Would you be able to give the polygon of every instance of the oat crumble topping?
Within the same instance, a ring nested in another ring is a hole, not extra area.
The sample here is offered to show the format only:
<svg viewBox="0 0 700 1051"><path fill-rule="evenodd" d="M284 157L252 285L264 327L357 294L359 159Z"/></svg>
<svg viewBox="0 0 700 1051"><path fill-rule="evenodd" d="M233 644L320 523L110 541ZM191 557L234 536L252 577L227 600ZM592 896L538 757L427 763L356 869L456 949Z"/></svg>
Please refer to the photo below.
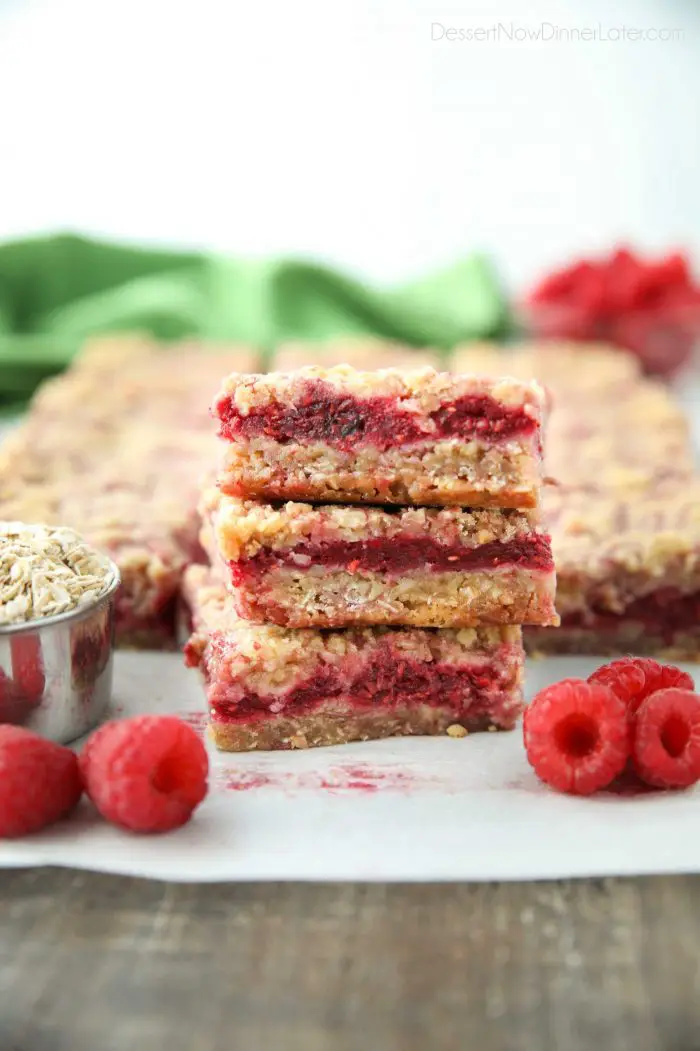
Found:
<svg viewBox="0 0 700 1051"><path fill-rule="evenodd" d="M322 381L341 393L362 399L376 396L393 397L402 410L423 414L433 412L465 395L486 395L506 407L518 407L539 422L544 414L547 404L546 392L536 380L519 380L508 376L458 375L439 372L427 364L410 369L388 368L365 372L348 365L337 365L332 367L307 366L289 373L246 374L234 372L225 378L215 404L230 402L242 416L256 409L279 403L292 406L307 394L307 386L310 381Z"/></svg>

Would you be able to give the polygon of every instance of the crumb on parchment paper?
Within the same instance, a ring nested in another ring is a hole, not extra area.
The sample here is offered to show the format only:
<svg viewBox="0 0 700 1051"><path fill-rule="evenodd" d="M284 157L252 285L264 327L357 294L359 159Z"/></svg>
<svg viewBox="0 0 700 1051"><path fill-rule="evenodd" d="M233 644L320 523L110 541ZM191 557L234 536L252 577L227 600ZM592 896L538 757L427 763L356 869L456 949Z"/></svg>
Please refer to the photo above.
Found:
<svg viewBox="0 0 700 1051"><path fill-rule="evenodd" d="M458 739L468 736L468 730L460 724L452 724L447 727L446 732L448 736Z"/></svg>

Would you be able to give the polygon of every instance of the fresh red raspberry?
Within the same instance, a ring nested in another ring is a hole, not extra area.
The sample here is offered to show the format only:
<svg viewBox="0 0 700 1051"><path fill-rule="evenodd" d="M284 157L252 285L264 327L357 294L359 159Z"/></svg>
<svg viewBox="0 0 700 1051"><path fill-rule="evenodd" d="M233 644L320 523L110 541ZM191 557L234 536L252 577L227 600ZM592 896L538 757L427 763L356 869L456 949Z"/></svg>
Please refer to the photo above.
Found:
<svg viewBox="0 0 700 1051"><path fill-rule="evenodd" d="M633 705L637 696L643 692L646 681L641 659L624 657L613 661L599 668L588 677L588 682L607 686L624 702L628 709Z"/></svg>
<svg viewBox="0 0 700 1051"><path fill-rule="evenodd" d="M694 680L691 675L674 665L664 665L650 658L641 658L640 660L645 676L645 686L643 696L636 701L633 712L637 711L644 699L652 694L664 689L673 687L685 691L694 692L695 688Z"/></svg>
<svg viewBox="0 0 700 1051"><path fill-rule="evenodd" d="M632 749L634 765L639 775L647 784L661 788L682 788L690 786L700 780L700 697L691 691L670 686L647 697L639 708L635 719Z"/></svg>
<svg viewBox="0 0 700 1051"><path fill-rule="evenodd" d="M205 747L193 729L175 716L146 715L105 724L90 737L80 757L80 763L86 790L98 810L107 820L135 832L164 832L184 825L207 794L208 759Z"/></svg>
<svg viewBox="0 0 700 1051"><path fill-rule="evenodd" d="M567 679L541 690L529 705L524 726L524 738L528 760L541 780L561 791L582 795L587 795L608 786L623 769L629 755L629 733L625 705L607 686L575 679Z"/></svg>
<svg viewBox="0 0 700 1051"><path fill-rule="evenodd" d="M639 305L649 281L647 268L628 249L620 248L610 256L604 264L607 284L606 293L608 310L613 313L631 310Z"/></svg>
<svg viewBox="0 0 700 1051"><path fill-rule="evenodd" d="M657 282L661 285L684 288L693 288L693 280L686 257L680 253L676 252L670 254L657 263L652 264Z"/></svg>
<svg viewBox="0 0 700 1051"><path fill-rule="evenodd" d="M588 678L588 682L597 682L608 686L627 704L628 714L634 715L643 701L651 694L661 689L672 687L693 691L695 687L691 676L674 665L663 665L650 658L625 657L611 662L600 667Z"/></svg>
<svg viewBox="0 0 700 1051"><path fill-rule="evenodd" d="M16 837L35 832L67 815L77 804L82 793L82 785L77 756L70 749L51 742L21 727L0 724L0 838Z"/></svg>
<svg viewBox="0 0 700 1051"><path fill-rule="evenodd" d="M532 291L531 298L533 302L549 302L564 299L570 297L574 290L579 278L579 266L573 265L553 272L545 277Z"/></svg>

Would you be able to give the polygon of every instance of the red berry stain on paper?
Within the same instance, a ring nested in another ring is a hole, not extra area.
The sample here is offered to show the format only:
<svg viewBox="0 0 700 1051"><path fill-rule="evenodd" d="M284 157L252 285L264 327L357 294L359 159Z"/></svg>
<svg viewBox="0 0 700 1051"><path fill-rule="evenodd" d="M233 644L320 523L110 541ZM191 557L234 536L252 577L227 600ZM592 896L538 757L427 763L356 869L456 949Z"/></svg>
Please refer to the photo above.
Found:
<svg viewBox="0 0 700 1051"><path fill-rule="evenodd" d="M235 774L225 771L217 786L233 791L244 791L261 788L278 788L282 787L280 775L274 776L258 771L242 771Z"/></svg>
<svg viewBox="0 0 700 1051"><path fill-rule="evenodd" d="M389 766L376 768L363 764L334 766L322 771L311 771L295 772L269 769L222 771L217 787L233 791L243 791L266 788L292 793L303 791L322 791L337 794L348 792L370 794L382 791L396 791L408 793L416 789L443 787L437 778L422 775L408 769Z"/></svg>

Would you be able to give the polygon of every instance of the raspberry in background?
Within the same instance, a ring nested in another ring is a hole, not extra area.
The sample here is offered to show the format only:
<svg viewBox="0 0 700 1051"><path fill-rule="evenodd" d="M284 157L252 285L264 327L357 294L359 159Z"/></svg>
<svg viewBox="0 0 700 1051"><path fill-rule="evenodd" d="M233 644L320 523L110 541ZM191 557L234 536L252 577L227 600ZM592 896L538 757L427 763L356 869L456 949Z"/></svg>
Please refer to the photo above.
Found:
<svg viewBox="0 0 700 1051"><path fill-rule="evenodd" d="M633 763L638 774L647 784L661 788L686 788L700 780L700 697L689 690L670 687L654 692L644 700L635 716L632 750Z"/></svg>
<svg viewBox="0 0 700 1051"><path fill-rule="evenodd" d="M524 324L536 338L562 340L605 341L625 349L636 356L647 373L669 377L689 360L700 333L700 286L695 282L687 258L676 251L658 260L645 259L626 248L619 248L604 258L578 260L546 276L531 292L521 307Z"/></svg>
<svg viewBox="0 0 700 1051"><path fill-rule="evenodd" d="M82 794L82 784L77 757L70 749L51 742L21 727L0 724L0 838L13 838L36 832L67 815L75 808Z"/></svg>
<svg viewBox="0 0 700 1051"><path fill-rule="evenodd" d="M539 777L553 788L573 794L587 795L608 786L624 768L629 756L629 731L626 705L606 685L574 679L566 679L540 691L527 708L524 723L524 740L528 760Z"/></svg>
<svg viewBox="0 0 700 1051"><path fill-rule="evenodd" d="M629 715L633 716L646 697L662 688L673 687L693 691L695 687L691 676L675 665L664 665L651 658L624 657L602 666L589 676L588 682L597 682L608 686L626 703Z"/></svg>
<svg viewBox="0 0 700 1051"><path fill-rule="evenodd" d="M205 747L193 729L175 716L145 715L105 724L91 735L80 757L80 765L87 793L102 816L125 829L143 833L168 831L186 823L207 794L208 758Z"/></svg>

